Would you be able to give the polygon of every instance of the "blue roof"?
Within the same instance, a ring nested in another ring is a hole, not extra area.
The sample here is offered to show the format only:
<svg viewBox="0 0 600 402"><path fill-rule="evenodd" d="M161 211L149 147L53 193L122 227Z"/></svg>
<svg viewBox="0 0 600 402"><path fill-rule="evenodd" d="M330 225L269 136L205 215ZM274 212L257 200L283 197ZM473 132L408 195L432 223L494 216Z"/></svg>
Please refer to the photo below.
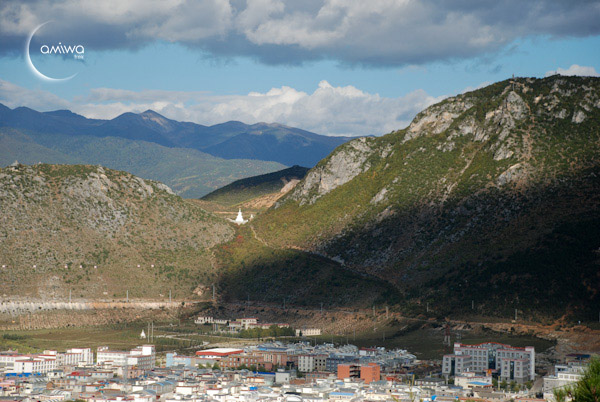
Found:
<svg viewBox="0 0 600 402"><path fill-rule="evenodd" d="M489 383L478 381L471 381L473 382L469 382L468 384L481 385L492 385Z"/></svg>
<svg viewBox="0 0 600 402"><path fill-rule="evenodd" d="M330 395L343 396L354 396L354 393L346 392L331 392Z"/></svg>

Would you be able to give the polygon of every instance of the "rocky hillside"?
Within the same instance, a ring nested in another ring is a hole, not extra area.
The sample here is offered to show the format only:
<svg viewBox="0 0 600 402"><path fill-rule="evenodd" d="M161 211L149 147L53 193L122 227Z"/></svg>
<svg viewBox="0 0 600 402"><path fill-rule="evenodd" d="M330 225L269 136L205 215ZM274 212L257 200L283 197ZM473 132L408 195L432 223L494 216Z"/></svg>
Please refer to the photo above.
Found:
<svg viewBox="0 0 600 402"><path fill-rule="evenodd" d="M254 222L257 234L272 246L301 248L325 255L353 270L365 272L384 279L403 291L404 303L417 311L424 311L426 302L439 312L471 312L473 301L477 313L511 315L515 308L526 313L552 315L567 313L583 318L596 318L600 302L600 270L598 250L600 246L600 79L555 76L543 79L523 78L505 81L442 101L420 113L408 128L377 138L361 138L342 145L310 171L295 189Z"/></svg>
<svg viewBox="0 0 600 402"><path fill-rule="evenodd" d="M191 296L194 291L199 293L216 280L210 248L216 244L229 240L233 235L232 227L190 202L175 195L167 186L126 173L89 165L39 165L34 166L14 165L0 170L0 294L17 294L48 298L66 298L71 290L74 297L124 298L128 289L130 297L167 298L170 289L175 297Z"/></svg>
<svg viewBox="0 0 600 402"><path fill-rule="evenodd" d="M224 206L235 206L257 198L269 195L281 195L286 193L294 187L307 173L310 169L299 166L293 166L289 168L266 174L238 180L214 191L201 198L203 200L217 203Z"/></svg>

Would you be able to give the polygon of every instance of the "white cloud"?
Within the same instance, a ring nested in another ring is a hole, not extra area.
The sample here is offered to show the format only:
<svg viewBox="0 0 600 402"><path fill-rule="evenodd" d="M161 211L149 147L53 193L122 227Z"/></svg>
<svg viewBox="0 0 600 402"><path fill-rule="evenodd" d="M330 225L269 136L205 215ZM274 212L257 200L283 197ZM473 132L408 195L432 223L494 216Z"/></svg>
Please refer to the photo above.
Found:
<svg viewBox="0 0 600 402"><path fill-rule="evenodd" d="M259 122L276 122L326 135L380 135L407 126L415 115L424 108L442 99L433 97L421 89L401 97L389 98L363 91L353 86L335 87L322 80L312 94L286 86L271 89L265 93L253 92L243 95L219 96L201 92L167 91L156 90L134 91L105 88L92 89L88 95L75 98L71 102L44 91L31 90L0 80L0 101L10 107L27 106L37 110L44 111L66 108L88 117L109 119L125 112L141 112L151 109L172 119L210 125L232 120L238 120L249 124Z"/></svg>
<svg viewBox="0 0 600 402"><path fill-rule="evenodd" d="M548 71L545 75L546 77L557 74L567 76L591 76L596 77L600 76L600 74L596 71L594 67L590 66L580 66L576 64L572 64L568 69L559 68L555 71Z"/></svg>
<svg viewBox="0 0 600 402"><path fill-rule="evenodd" d="M314 0L307 1L287 0L93 0L3 0L0 4L0 54L20 51L25 36L40 23L50 20L55 21L54 26L64 34L68 33L93 49L112 49L135 48L157 41L177 42L220 56L251 56L268 63L292 63L325 58L344 62L379 66L420 64L431 61L466 58L491 53L518 38L540 35L555 37L586 37L600 34L600 3L594 1L548 0L527 1L515 0Z"/></svg>

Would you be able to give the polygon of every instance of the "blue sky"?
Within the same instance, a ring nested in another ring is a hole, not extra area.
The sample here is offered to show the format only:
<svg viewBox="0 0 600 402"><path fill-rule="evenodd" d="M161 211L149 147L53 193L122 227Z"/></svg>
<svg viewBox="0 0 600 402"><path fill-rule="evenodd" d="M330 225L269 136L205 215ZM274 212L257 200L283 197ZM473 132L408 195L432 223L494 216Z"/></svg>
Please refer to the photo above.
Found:
<svg viewBox="0 0 600 402"><path fill-rule="evenodd" d="M135 2L98 5L92 1L64 1L2 2L0 14L0 102L12 107L24 105L43 111L67 108L90 117L111 118L126 111L138 112L151 108L171 118L211 125L228 120L279 122L330 135L382 134L407 125L418 111L442 98L516 75L540 77L559 69L563 74L596 75L600 70L600 5L596 1L538 1L525 4L508 0L489 3L485 1L406 1L340 2L333 0L314 0L303 4L273 0L228 1L224 0L143 2L148 9L143 13ZM39 54L39 44L59 42L85 44L85 62ZM25 66L24 47L28 34L45 21L53 21L36 33L30 51L35 68L52 78L78 73L73 79L58 83L42 81ZM70 18L52 19L69 9Z"/></svg>

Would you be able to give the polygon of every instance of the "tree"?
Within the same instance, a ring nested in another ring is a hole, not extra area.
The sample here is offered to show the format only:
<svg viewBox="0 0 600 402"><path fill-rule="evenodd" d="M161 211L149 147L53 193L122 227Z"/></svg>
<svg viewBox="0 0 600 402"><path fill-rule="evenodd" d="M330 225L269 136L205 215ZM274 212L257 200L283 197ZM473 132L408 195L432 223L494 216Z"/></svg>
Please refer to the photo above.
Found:
<svg viewBox="0 0 600 402"><path fill-rule="evenodd" d="M591 359L591 360L589 365L585 371L581 380L569 386L563 388L555 389L554 394L557 402L565 402L569 397L575 402L600 402L600 357L596 356Z"/></svg>
<svg viewBox="0 0 600 402"><path fill-rule="evenodd" d="M215 362L212 367L213 370L219 370L220 368L218 364L218 363Z"/></svg>

